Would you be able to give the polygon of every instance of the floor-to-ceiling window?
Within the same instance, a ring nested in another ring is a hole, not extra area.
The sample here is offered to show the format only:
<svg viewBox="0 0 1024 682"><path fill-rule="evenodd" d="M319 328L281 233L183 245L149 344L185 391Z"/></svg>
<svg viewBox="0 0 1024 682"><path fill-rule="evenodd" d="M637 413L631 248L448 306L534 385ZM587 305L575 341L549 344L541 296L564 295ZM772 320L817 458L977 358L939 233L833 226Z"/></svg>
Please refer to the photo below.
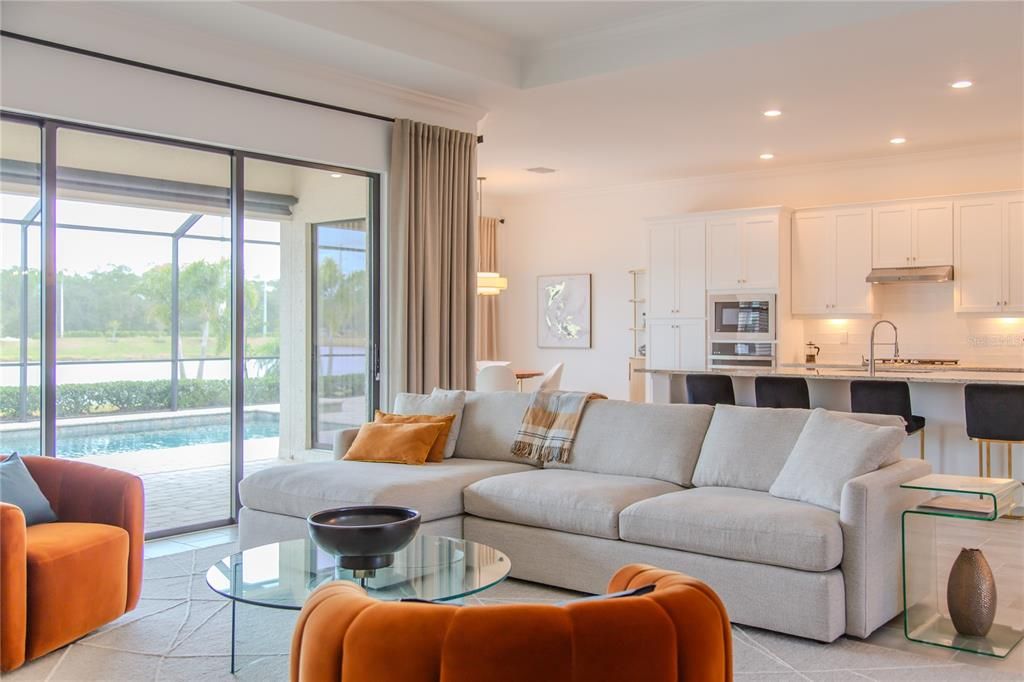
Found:
<svg viewBox="0 0 1024 682"><path fill-rule="evenodd" d="M38 453L40 449L40 374L39 369L41 326L40 312L41 296L40 260L40 180L39 171L41 141L39 125L0 120L0 254L0 452Z"/></svg>
<svg viewBox="0 0 1024 682"><path fill-rule="evenodd" d="M363 184L362 214L369 234L377 230L366 207L376 203L376 177L339 169L246 156L235 151L110 132L82 126L47 123L7 117L0 138L0 379L0 451L74 458L136 473L145 480L147 505L146 530L150 536L224 523L235 516L233 489L244 472L294 461L314 446L306 428L316 403L305 301L313 299L309 228L322 215L349 215L349 194L317 179L351 178ZM50 236L56 254L48 267L42 236ZM52 339L55 353L40 365L45 339ZM51 219L39 211L49 195L56 209ZM362 356L369 357L373 335L364 331ZM43 138L51 141L56 155L40 154ZM53 274L52 296L39 282ZM364 373L358 382L364 389L375 378ZM47 158L54 159L55 176L47 174ZM236 310L245 323L234 325ZM361 309L374 309L368 298ZM371 404L363 401L363 418Z"/></svg>

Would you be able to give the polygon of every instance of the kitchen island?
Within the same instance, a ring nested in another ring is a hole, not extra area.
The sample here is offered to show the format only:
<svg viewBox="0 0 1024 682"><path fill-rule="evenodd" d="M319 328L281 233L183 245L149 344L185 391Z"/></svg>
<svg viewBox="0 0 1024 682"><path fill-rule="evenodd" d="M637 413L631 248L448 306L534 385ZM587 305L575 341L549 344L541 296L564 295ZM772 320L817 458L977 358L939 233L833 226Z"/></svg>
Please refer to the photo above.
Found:
<svg viewBox="0 0 1024 682"><path fill-rule="evenodd" d="M992 383L1024 385L1024 368L978 367L947 367L932 369L909 367L878 367L875 377L870 377L866 367L855 365L785 365L775 368L720 369L710 372L732 376L737 405L755 406L754 379L758 376L771 376L805 378L808 383L811 406L840 411L850 411L850 381L858 379L904 381L909 383L914 414L925 417L927 421L925 432L926 456L936 472L971 475L977 475L977 446L967 438L965 427L963 386L968 383ZM648 369L642 371L649 375L649 389L647 393L651 402L664 403L686 403L685 376L697 371ZM992 448L992 476L1006 476L1005 445L994 444ZM903 457L914 458L919 456L919 436L915 434L903 444ZM1023 448L1017 448L1014 453L1016 471L1024 470Z"/></svg>

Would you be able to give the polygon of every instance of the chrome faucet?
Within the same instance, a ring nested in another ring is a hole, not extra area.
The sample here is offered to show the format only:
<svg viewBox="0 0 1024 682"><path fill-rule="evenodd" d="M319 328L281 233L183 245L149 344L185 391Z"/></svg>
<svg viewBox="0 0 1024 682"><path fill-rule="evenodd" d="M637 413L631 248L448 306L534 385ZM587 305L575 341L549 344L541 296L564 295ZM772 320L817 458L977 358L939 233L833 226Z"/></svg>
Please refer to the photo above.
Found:
<svg viewBox="0 0 1024 682"><path fill-rule="evenodd" d="M899 356L898 329L894 323L888 320L880 320L873 325L870 336L869 360L868 364L869 376L875 376L875 335L877 327L882 324L887 324L891 326L894 332L894 341L890 344L880 344L883 345L892 345L894 349L893 358L898 360Z"/></svg>

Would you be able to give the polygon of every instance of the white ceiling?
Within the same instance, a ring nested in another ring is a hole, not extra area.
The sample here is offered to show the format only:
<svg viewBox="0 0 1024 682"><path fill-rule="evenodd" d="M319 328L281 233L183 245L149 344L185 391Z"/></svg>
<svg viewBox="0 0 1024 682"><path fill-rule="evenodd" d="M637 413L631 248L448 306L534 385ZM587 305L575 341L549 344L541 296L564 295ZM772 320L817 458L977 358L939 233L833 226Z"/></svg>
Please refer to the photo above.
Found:
<svg viewBox="0 0 1024 682"><path fill-rule="evenodd" d="M479 125L487 141L480 149L480 170L491 194L539 192L735 172L982 144L1021 144L1024 134L1024 2L321 2L311 1L207 2L159 1L89 3L95 22L111 11L121 20L170 31L179 28L183 47L223 38L292 63L332 69L489 111ZM953 92L947 84L962 77L976 81L975 88ZM524 170L538 165L556 168L558 173L537 176ZM6 26L16 31L18 14L5 5ZM769 121L760 114L765 108L782 108L784 116ZM226 75L259 85L259 73ZM54 3L54 11L80 11L81 5ZM908 137L908 143L898 148L887 143L895 135ZM770 163L757 158L766 150L777 155Z"/></svg>

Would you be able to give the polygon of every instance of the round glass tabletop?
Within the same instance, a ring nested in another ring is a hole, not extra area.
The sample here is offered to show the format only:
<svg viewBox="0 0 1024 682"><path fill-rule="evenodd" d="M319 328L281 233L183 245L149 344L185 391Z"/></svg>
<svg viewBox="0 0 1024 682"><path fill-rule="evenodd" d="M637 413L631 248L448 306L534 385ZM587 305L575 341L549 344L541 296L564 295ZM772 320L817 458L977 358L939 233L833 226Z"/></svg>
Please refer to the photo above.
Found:
<svg viewBox="0 0 1024 682"><path fill-rule="evenodd" d="M324 583L339 579L354 582L364 587L369 595L379 600L419 599L433 601L445 601L467 596L496 585L508 576L511 566L509 558L499 550L477 543L460 539L419 534L408 546L396 554L392 566L376 570L370 577L356 577L353 572L337 565L337 558L321 549L308 538L264 545L228 556L211 566L206 575L207 584L217 593L236 601L274 608L300 610L311 592Z"/></svg>

